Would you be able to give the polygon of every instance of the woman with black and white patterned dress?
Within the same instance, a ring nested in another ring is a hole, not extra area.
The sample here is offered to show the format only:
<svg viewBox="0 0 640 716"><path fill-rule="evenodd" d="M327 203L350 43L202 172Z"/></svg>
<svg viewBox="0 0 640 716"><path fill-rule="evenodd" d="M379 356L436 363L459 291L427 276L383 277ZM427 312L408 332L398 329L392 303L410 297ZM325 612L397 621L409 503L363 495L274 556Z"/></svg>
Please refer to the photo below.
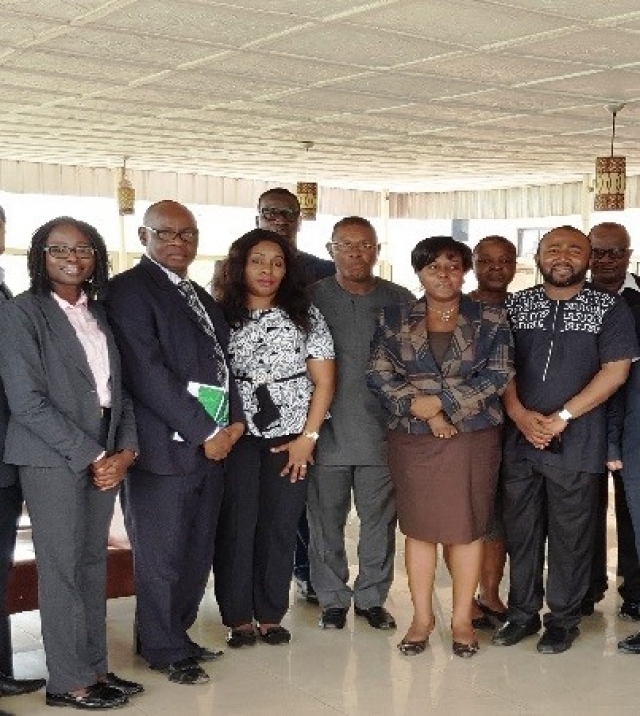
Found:
<svg viewBox="0 0 640 716"><path fill-rule="evenodd" d="M229 629L227 641L232 648L254 644L258 636L268 644L289 643L290 633L280 623L288 608L297 525L305 508L307 466L312 462L315 443L333 396L335 379L333 342L326 323L317 308L311 304L299 280L294 250L285 237L267 230L255 229L234 242L229 252L222 305L232 330L228 350L247 419L247 430L227 458L224 498L218 530L215 564L215 590L223 621Z"/></svg>

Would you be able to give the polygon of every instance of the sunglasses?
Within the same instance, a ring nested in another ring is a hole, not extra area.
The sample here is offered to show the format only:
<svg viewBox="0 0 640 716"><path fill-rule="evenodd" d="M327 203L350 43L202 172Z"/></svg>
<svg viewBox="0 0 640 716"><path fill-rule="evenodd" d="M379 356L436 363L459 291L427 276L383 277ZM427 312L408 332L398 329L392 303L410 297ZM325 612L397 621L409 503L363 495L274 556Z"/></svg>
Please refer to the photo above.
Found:
<svg viewBox="0 0 640 716"><path fill-rule="evenodd" d="M299 218L300 212L296 210L281 208L264 207L260 209L260 216L267 221L273 221L279 217L289 223L291 223Z"/></svg>
<svg viewBox="0 0 640 716"><path fill-rule="evenodd" d="M622 248L602 249L596 248L592 248L592 258L599 260L603 259L607 257L611 259L618 260L625 258L629 255L631 249Z"/></svg>

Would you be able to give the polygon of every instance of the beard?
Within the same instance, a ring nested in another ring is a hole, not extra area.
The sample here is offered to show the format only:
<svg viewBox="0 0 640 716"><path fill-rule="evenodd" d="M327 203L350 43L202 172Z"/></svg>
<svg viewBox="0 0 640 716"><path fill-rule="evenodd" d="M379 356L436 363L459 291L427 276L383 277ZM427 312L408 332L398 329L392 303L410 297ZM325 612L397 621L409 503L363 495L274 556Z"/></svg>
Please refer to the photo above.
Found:
<svg viewBox="0 0 640 716"><path fill-rule="evenodd" d="M558 288L562 288L574 286L583 282L586 278L588 267L585 267L579 271L574 271L564 278L558 279L553 276L553 269L550 271L545 271L539 265L538 267L545 283Z"/></svg>

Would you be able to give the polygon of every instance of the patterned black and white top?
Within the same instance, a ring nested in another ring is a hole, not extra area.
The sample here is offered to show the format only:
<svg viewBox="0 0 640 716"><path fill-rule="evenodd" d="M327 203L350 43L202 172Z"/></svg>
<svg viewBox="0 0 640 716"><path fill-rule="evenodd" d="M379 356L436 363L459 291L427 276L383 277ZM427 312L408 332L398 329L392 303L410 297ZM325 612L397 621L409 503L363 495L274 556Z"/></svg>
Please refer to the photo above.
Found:
<svg viewBox="0 0 640 716"><path fill-rule="evenodd" d="M279 308L251 312L249 320L240 328L232 329L229 347L229 352L232 369L236 377L246 419L248 433L269 438L300 433L303 429L313 388L313 384L307 374L306 359L334 360L334 347L332 338L324 318L313 304L310 309L311 328L308 334L304 334L291 320L285 311ZM273 401L280 411L280 419L271 425L262 434L254 424L252 418L259 411L254 389L262 383L266 383Z"/></svg>

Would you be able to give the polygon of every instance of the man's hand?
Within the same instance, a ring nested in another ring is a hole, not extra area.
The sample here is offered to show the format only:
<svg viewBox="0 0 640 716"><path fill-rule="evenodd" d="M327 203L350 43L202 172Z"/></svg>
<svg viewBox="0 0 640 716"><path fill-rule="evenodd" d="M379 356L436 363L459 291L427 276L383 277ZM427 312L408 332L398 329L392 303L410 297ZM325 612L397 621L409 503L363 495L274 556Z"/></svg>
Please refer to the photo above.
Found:
<svg viewBox="0 0 640 716"><path fill-rule="evenodd" d="M531 410L524 409L519 411L517 417L513 418L516 425L527 441L537 448L542 449L546 448L553 437L556 434L552 428L553 422L553 417L546 416Z"/></svg>
<svg viewBox="0 0 640 716"><path fill-rule="evenodd" d="M91 464L90 467L93 477L93 484L101 491L106 491L117 487L124 478L129 467L134 461L136 456L133 451L126 449L109 456L105 456Z"/></svg>
<svg viewBox="0 0 640 716"><path fill-rule="evenodd" d="M244 433L245 429L245 425L241 422L237 422L231 424L224 429L230 437L232 441L233 446Z"/></svg>
<svg viewBox="0 0 640 716"><path fill-rule="evenodd" d="M221 429L212 437L208 439L203 443L203 447L206 457L211 460L218 461L226 458L234 443L232 436L226 429Z"/></svg>
<svg viewBox="0 0 640 716"><path fill-rule="evenodd" d="M548 416L550 422L548 424L549 429L553 430L554 435L558 435L564 431L567 428L568 422L559 417L558 411Z"/></svg>

